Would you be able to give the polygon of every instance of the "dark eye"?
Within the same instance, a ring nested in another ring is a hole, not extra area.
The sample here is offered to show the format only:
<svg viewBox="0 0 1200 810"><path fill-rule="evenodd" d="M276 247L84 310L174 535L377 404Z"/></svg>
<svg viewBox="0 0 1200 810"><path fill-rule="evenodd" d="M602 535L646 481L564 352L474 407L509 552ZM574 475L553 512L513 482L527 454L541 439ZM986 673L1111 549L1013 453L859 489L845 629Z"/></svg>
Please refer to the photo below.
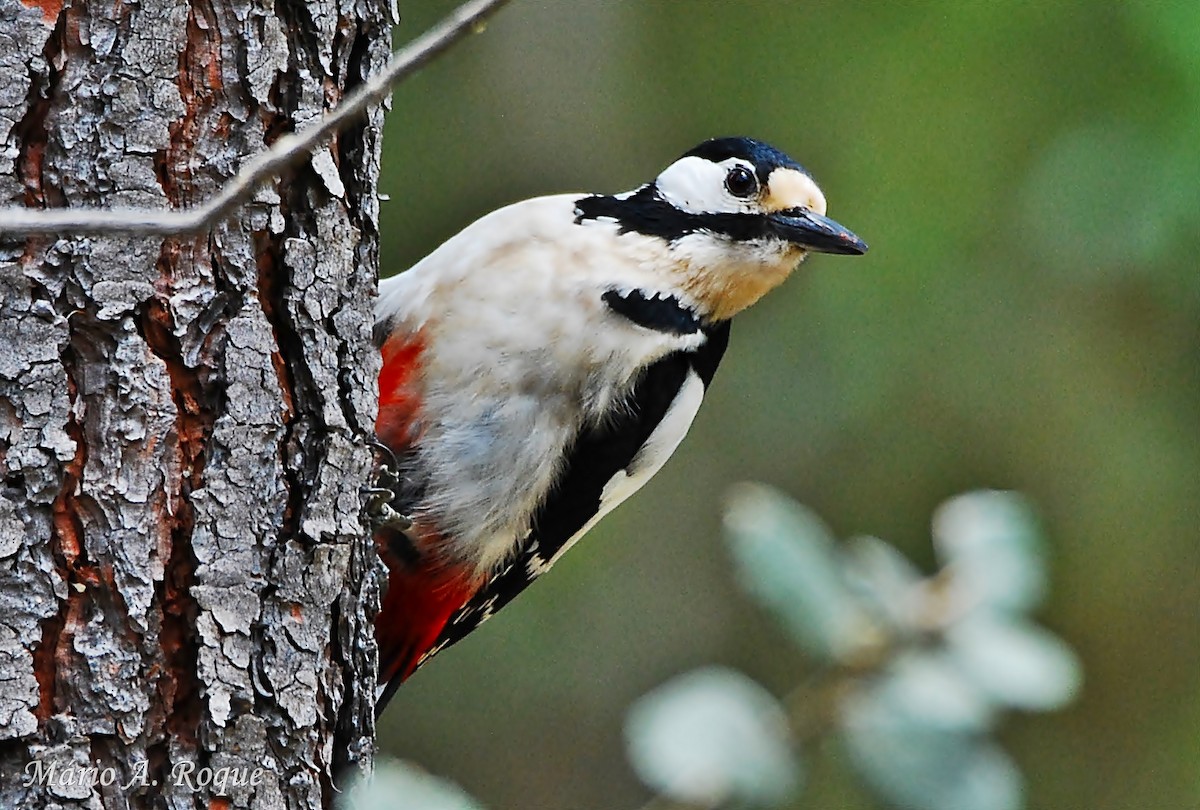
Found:
<svg viewBox="0 0 1200 810"><path fill-rule="evenodd" d="M756 177L750 170L743 166L735 166L728 171L725 178L725 187L733 195L740 198L750 197L756 193L758 186Z"/></svg>

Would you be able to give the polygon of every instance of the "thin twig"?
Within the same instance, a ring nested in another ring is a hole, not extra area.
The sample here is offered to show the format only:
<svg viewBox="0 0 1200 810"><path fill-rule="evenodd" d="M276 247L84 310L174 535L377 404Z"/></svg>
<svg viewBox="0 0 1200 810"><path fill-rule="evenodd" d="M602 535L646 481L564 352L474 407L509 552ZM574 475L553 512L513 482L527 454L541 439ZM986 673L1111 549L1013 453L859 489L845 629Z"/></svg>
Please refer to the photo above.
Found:
<svg viewBox="0 0 1200 810"><path fill-rule="evenodd" d="M90 233L94 234L127 233L162 236L200 231L208 228L250 197L261 184L277 175L291 164L311 154L313 150L372 105L380 103L395 84L412 74L480 24L509 0L469 0L436 26L394 54L385 68L357 87L318 123L299 132L283 135L269 148L248 161L220 192L199 207L187 210L160 210L137 208L84 209L57 208L53 209L0 208L0 234Z"/></svg>

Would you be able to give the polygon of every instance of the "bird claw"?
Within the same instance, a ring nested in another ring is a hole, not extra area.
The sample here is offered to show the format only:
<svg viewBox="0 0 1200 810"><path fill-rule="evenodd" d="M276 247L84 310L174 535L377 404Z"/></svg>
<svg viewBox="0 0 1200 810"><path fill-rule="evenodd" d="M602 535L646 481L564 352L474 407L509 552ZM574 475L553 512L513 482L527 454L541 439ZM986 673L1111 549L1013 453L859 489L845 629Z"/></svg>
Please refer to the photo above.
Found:
<svg viewBox="0 0 1200 810"><path fill-rule="evenodd" d="M396 457L392 449L385 444L376 437L372 437L367 440L368 446L378 455L383 457L393 467L398 466Z"/></svg>
<svg viewBox="0 0 1200 810"><path fill-rule="evenodd" d="M386 503L379 505L375 511L368 513L374 529L385 528L393 529L402 534L407 535L413 527L414 523L411 517L401 513Z"/></svg>
<svg viewBox="0 0 1200 810"><path fill-rule="evenodd" d="M368 442L379 462L377 467L376 484L372 489L386 488L393 491L400 482L399 463L392 449L375 438L371 438Z"/></svg>
<svg viewBox="0 0 1200 810"><path fill-rule="evenodd" d="M365 510L372 529L391 528L402 533L406 533L413 527L413 521L411 517L400 512L391 506L391 502L395 497L394 491L388 487L366 487L363 491L365 498Z"/></svg>
<svg viewBox="0 0 1200 810"><path fill-rule="evenodd" d="M390 528L405 534L414 526L411 517L396 510L391 504L396 497L396 490L401 481L398 462L394 453L388 446L373 438L367 442L379 459L374 485L363 489L365 511L373 529Z"/></svg>

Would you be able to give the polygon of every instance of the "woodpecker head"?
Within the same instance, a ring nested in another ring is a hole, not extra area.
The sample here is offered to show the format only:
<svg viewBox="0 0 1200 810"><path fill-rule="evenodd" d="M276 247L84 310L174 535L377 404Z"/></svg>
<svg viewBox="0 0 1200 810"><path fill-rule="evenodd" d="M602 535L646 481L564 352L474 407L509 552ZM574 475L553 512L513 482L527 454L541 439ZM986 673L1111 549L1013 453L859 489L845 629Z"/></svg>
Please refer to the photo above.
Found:
<svg viewBox="0 0 1200 810"><path fill-rule="evenodd" d="M596 195L577 201L577 222L597 221L615 223L620 234L638 234L660 241L665 250L662 271L668 273L683 292L705 311L698 314L711 320L724 320L743 310L783 281L810 252L862 255L868 246L849 230L825 216L825 196L804 168L785 154L767 144L742 136L705 141L668 166L653 182L630 192L610 196Z"/></svg>

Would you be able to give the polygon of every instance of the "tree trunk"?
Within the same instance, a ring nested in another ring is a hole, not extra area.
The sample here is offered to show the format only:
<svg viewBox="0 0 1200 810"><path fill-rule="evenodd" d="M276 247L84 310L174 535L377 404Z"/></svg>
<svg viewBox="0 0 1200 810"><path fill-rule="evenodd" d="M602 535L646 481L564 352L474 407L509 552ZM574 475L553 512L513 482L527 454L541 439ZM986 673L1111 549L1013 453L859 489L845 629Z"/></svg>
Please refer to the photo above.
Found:
<svg viewBox="0 0 1200 810"><path fill-rule="evenodd" d="M375 654L371 618L378 599L377 558L360 518L360 488L369 476L378 359L369 342L377 258L377 179L382 113L377 110L209 233L171 238L29 238L0 245L0 807L323 807L333 802L335 775L371 767ZM0 0L0 205L191 207L211 196L245 161L282 133L311 123L388 57L393 12L385 3L284 0L106 0Z"/></svg>

